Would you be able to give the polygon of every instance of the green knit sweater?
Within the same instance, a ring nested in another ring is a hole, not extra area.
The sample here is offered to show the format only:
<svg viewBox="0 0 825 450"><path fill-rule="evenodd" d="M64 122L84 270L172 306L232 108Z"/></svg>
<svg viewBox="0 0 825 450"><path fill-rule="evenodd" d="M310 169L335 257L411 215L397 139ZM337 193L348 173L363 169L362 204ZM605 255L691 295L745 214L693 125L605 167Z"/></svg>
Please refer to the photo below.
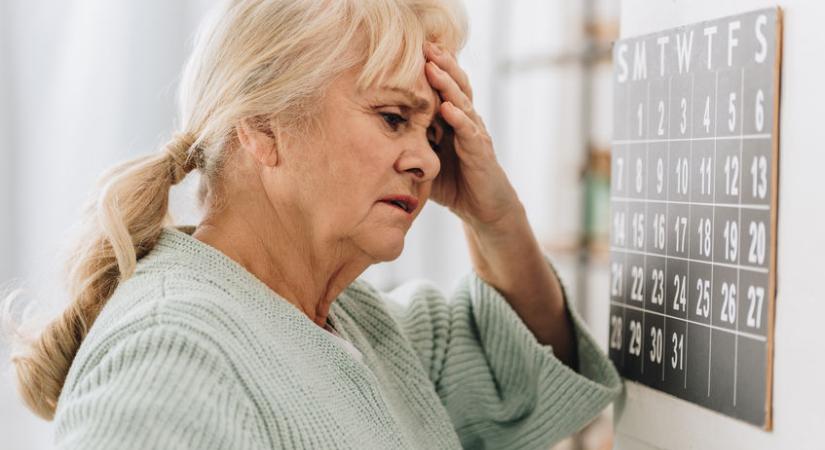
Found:
<svg viewBox="0 0 825 450"><path fill-rule="evenodd" d="M427 282L411 282L389 293L380 292L361 279L354 281L333 303L328 316L338 333L361 353L360 360L337 339L223 253L191 237L191 227L165 228L157 246L138 263L136 273L116 289L83 342L69 372L56 411L56 442L61 449L148 449L152 448L239 449L283 448L294 449L543 449L584 426L619 394L620 377L586 331L580 318L573 313L579 362L578 374L555 358L550 347L539 344L504 298L473 272L464 278L450 300Z"/></svg>

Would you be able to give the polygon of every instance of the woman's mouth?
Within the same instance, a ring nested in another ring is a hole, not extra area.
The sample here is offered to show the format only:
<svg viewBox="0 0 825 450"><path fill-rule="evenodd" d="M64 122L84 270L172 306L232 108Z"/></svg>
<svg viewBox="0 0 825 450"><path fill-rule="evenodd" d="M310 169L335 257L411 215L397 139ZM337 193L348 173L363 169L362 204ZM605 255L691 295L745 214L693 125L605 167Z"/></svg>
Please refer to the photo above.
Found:
<svg viewBox="0 0 825 450"><path fill-rule="evenodd" d="M393 195L381 199L380 201L403 211L408 214L412 214L416 210L418 206L418 200L412 196L400 195Z"/></svg>

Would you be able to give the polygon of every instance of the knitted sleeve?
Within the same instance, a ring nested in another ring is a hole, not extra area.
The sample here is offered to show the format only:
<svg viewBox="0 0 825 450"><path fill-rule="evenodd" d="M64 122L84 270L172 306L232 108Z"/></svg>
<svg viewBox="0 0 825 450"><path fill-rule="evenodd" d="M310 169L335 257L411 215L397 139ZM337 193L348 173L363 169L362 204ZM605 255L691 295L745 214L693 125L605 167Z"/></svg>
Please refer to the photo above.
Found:
<svg viewBox="0 0 825 450"><path fill-rule="evenodd" d="M254 409L225 356L207 339L191 332L166 325L156 325L121 338L91 367L84 367L72 390L61 396L55 419L57 429L54 436L59 449L139 449L168 448L189 449L258 448Z"/></svg>
<svg viewBox="0 0 825 450"><path fill-rule="evenodd" d="M450 300L429 284L417 282L402 286L388 294L391 300L406 296L408 305L404 310L394 307L402 329L412 343L450 416L464 448L495 448L544 449L583 427L621 393L621 380L616 370L587 331L582 320L568 303L574 327L579 364L578 372L572 370L555 357L550 346L541 345L500 293L472 271L461 282Z"/></svg>

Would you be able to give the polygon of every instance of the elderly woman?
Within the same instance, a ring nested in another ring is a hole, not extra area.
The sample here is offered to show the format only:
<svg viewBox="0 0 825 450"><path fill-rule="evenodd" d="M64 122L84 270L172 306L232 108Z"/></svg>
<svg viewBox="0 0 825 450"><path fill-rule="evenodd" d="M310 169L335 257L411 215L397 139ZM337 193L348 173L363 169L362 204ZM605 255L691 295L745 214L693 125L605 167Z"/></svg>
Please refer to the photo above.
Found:
<svg viewBox="0 0 825 450"><path fill-rule="evenodd" d="M87 229L69 263L70 306L15 358L23 398L36 414L55 421L58 447L84 449L208 448L543 449L583 426L615 398L620 389L619 377L567 303L560 283L540 250L518 197L496 160L492 142L473 106L471 85L455 58L467 28L461 8L436 0L228 0L203 26L181 84L181 131L161 152L121 164L106 174L88 210ZM449 300L431 285L412 282L386 294L357 277L372 264L398 258L411 225L431 196L462 219L474 267ZM170 226L168 191L192 170L200 170L203 219L197 226Z"/></svg>

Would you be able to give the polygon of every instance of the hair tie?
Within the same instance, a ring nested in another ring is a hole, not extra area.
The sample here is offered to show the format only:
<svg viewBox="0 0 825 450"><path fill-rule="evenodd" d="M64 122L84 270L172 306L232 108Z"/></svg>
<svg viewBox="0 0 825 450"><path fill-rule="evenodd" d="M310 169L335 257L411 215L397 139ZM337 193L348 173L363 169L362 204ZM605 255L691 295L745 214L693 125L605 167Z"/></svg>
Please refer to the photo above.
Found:
<svg viewBox="0 0 825 450"><path fill-rule="evenodd" d="M165 146L165 155L172 161L171 180L173 185L178 184L187 174L198 166L199 149L195 148L190 151L197 139L194 134L187 132L183 132L175 135Z"/></svg>

